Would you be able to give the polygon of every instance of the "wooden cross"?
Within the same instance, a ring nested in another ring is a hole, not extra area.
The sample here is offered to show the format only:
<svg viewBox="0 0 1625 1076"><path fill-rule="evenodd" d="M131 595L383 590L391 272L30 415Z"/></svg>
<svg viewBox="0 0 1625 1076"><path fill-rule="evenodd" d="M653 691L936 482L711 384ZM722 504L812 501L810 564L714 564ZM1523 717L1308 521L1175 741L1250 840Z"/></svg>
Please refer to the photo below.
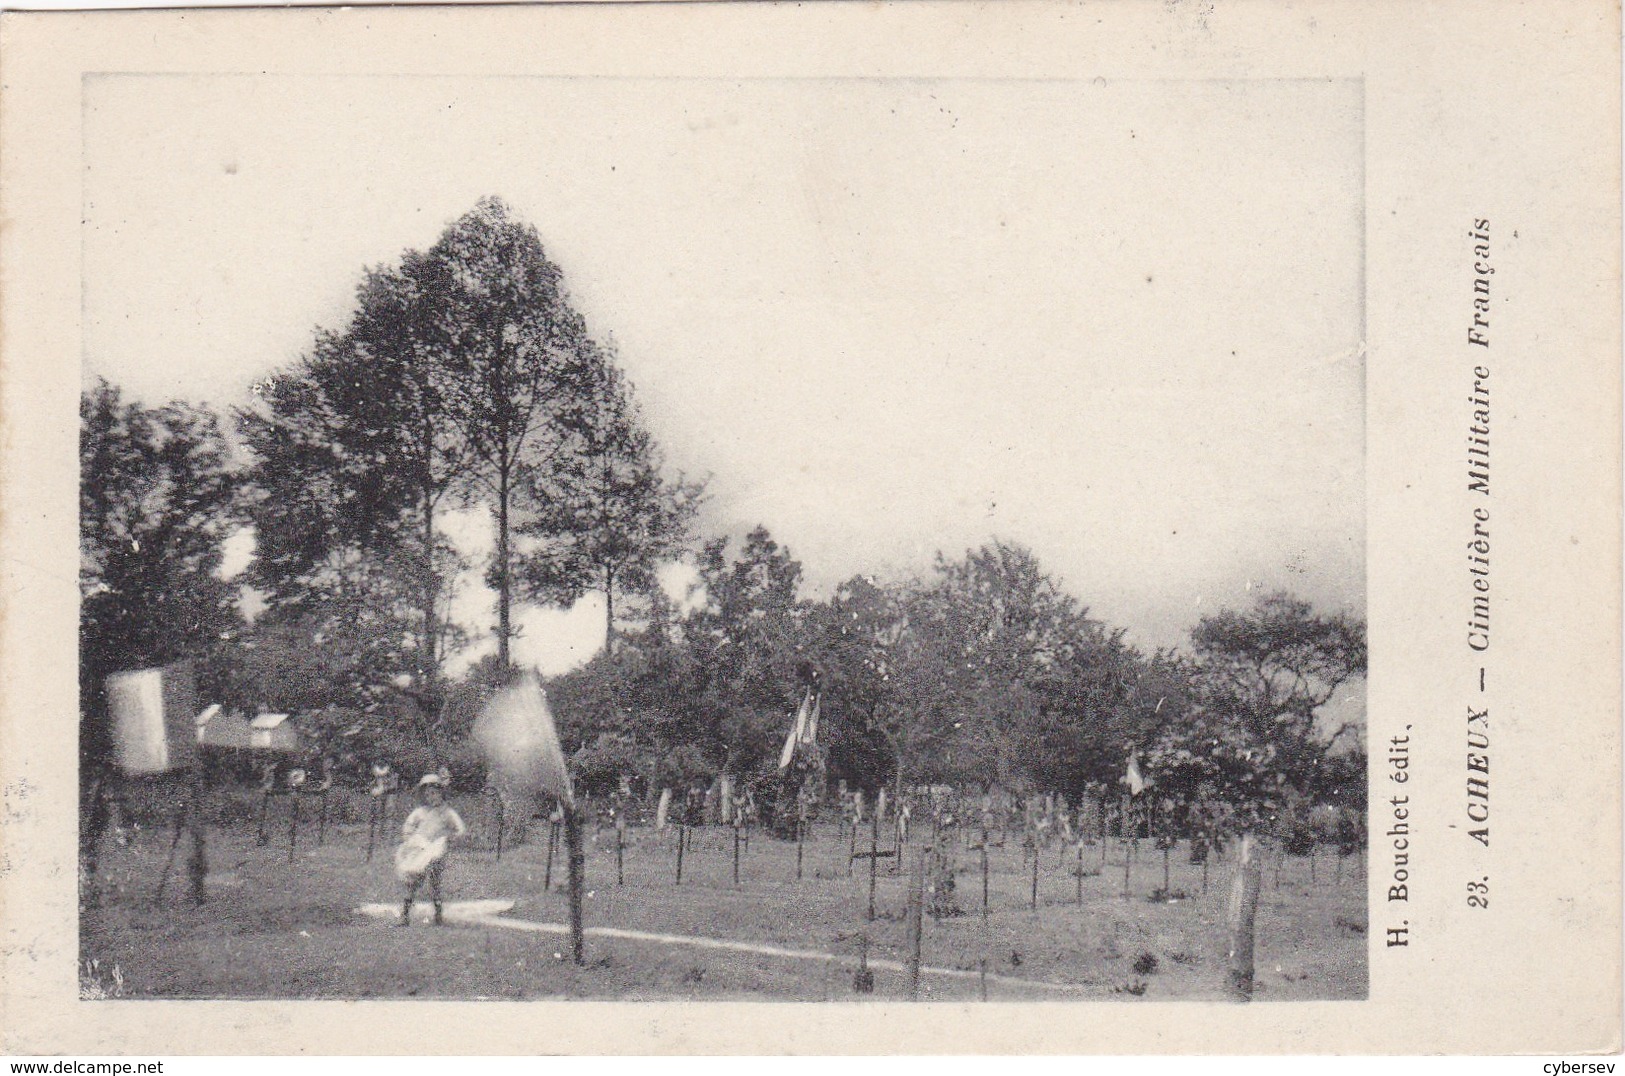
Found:
<svg viewBox="0 0 1625 1076"><path fill-rule="evenodd" d="M869 880L867 921L873 921L878 861L883 858L891 858L897 855L896 850L879 850L878 845L878 815L873 815L871 821L870 849L866 852L852 852L851 859L869 859Z"/></svg>
<svg viewBox="0 0 1625 1076"><path fill-rule="evenodd" d="M979 842L968 846L968 849L980 851L980 858L982 881L982 918L985 926L988 920L989 908L989 849L996 846L990 842L988 829L984 826L981 832L981 838ZM985 973L984 975L984 995L985 993Z"/></svg>
<svg viewBox="0 0 1625 1076"><path fill-rule="evenodd" d="M869 875L868 898L865 926L860 939L860 966L855 986L859 993L868 993L872 991L873 978L868 966L869 928L875 918L875 899L877 879L877 866L879 859L897 856L896 850L879 850L878 845L878 812L871 815L870 849L866 852L850 852L849 867L852 860L869 859Z"/></svg>

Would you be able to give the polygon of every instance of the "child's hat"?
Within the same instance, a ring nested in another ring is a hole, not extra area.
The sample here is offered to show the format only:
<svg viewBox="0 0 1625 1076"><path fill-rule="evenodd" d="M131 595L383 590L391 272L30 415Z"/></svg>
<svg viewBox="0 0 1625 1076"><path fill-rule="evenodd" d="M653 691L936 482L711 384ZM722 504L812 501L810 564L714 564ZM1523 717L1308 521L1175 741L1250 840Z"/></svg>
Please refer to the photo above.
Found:
<svg viewBox="0 0 1625 1076"><path fill-rule="evenodd" d="M417 785L418 788L431 787L443 787L445 783L444 779L437 773L430 773L421 777Z"/></svg>

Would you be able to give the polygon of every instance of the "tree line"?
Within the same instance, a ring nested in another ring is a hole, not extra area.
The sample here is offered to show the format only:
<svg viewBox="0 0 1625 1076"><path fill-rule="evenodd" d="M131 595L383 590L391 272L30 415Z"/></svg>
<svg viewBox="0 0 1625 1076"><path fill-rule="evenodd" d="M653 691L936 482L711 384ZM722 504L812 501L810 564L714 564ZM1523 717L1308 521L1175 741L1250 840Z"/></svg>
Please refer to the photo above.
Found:
<svg viewBox="0 0 1625 1076"><path fill-rule="evenodd" d="M605 646L590 662L549 684L565 745L586 788L634 775L654 787L771 773L801 695L816 685L825 715L820 737L830 777L870 790L926 783L993 785L1085 797L1114 795L1131 756L1171 802L1253 816L1296 804L1363 804L1364 728L1357 721L1329 728L1326 704L1365 669L1364 624L1279 593L1200 620L1186 649L1145 653L1091 614L1023 546L995 540L904 580L853 576L823 598L806 593L801 563L762 526L743 536L698 536L695 522L706 484L668 470L613 349L591 334L536 232L498 199L484 199L429 247L364 272L348 324L317 333L305 356L255 386L251 403L222 416L181 402L145 407L102 380L81 397L81 742L86 766L106 764L100 685L108 672L192 658L211 701L300 712L323 753L359 766L377 757L478 770L467 734L483 700L509 676L516 605L568 606L592 591L605 598ZM495 594L494 654L453 679L443 669L473 639L448 613L457 579L477 567ZM485 563L472 566L445 530L451 512L487 513L495 541ZM251 529L255 552L242 578L221 579L223 543ZM675 601L658 584L660 568L680 559L693 566L692 592Z"/></svg>

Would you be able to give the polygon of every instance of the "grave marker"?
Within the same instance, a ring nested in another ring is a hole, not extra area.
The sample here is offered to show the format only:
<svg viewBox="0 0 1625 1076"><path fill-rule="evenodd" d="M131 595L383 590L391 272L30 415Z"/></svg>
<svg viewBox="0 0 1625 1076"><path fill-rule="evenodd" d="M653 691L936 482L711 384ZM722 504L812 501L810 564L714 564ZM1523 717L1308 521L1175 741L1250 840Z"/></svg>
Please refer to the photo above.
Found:
<svg viewBox="0 0 1625 1076"><path fill-rule="evenodd" d="M1261 884L1261 864L1253 834L1243 834L1236 872L1232 888L1229 914L1231 937L1229 954L1228 985L1235 1000L1246 1003L1252 999L1254 986L1254 959L1256 914Z"/></svg>

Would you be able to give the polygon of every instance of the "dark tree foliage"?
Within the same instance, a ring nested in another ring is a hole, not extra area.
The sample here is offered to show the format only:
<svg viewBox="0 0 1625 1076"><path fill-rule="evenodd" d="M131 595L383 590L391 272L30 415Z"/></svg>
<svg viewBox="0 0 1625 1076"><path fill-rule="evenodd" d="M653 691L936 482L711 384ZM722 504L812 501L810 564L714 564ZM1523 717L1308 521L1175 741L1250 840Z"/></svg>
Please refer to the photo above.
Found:
<svg viewBox="0 0 1625 1076"><path fill-rule="evenodd" d="M1272 594L1260 599L1252 610L1242 613L1226 611L1201 621L1191 635L1208 703L1239 724L1252 739L1272 749L1272 767L1304 795L1314 793L1319 767L1334 744L1360 727L1350 720L1329 731L1321 728L1321 710L1344 684L1366 672L1365 624L1345 615L1316 615L1309 604L1285 594Z"/></svg>
<svg viewBox="0 0 1625 1076"><path fill-rule="evenodd" d="M699 728L699 740L716 746L724 773L756 773L775 763L788 726L786 716L800 704L807 650L803 635L806 609L798 596L802 573L801 565L760 526L747 534L734 560L728 560L726 539L708 541L698 556L701 604L684 618L681 632L691 655L691 703Z"/></svg>
<svg viewBox="0 0 1625 1076"><path fill-rule="evenodd" d="M470 474L489 505L496 528L496 546L487 578L497 593L497 657L503 668L509 665L515 578L513 542L517 512L527 498L539 513L578 481L572 472L587 462L572 450L597 416L594 386L604 353L589 342L583 318L570 307L559 268L547 257L536 229L517 220L501 200L489 197L449 227L426 257L434 271L433 308L445 341L449 407L454 424L474 463Z"/></svg>
<svg viewBox="0 0 1625 1076"><path fill-rule="evenodd" d="M698 713L688 700L695 679L691 654L676 638L674 611L657 595L648 623L625 634L614 656L601 651L587 665L554 679L549 686L564 749L591 787L612 788L622 774L639 779L642 787L685 787L718 775L726 751L720 743L701 738L705 732Z"/></svg>
<svg viewBox="0 0 1625 1076"><path fill-rule="evenodd" d="M1113 788L1123 776L1127 754L1178 713L1181 683L1166 654L1147 659L1123 641L1122 634L1091 621L1073 642L1065 658L1046 669L1034 683L1036 706L1021 716L1025 719L1015 730L1024 771L1033 789L1060 792L1076 803L1093 788Z"/></svg>
<svg viewBox="0 0 1625 1076"><path fill-rule="evenodd" d="M256 555L250 578L271 604L267 620L286 634L301 624L307 640L357 655L343 684L331 689L350 701L398 675L410 674L429 708L434 709L439 665L458 634L440 614L460 560L436 527L437 515L449 496L463 494L470 453L447 419L444 337L427 309L437 289L434 267L410 251L399 268L369 270L358 290L356 314L342 333L321 333L306 358L258 387L259 404L238 414L239 430L257 460L250 477L257 493L251 515L256 533Z"/></svg>
<svg viewBox="0 0 1625 1076"><path fill-rule="evenodd" d="M439 666L466 638L446 614L462 560L443 532L443 515L451 506L487 505L497 525L497 541L488 576L498 593L498 662L506 668L512 631L514 525L525 507L544 517L558 491L580 489L581 438L600 413L594 385L618 381L565 298L559 268L547 259L535 230L516 220L500 201L488 198L451 225L428 252L406 251L397 265L370 269L358 289L355 314L340 332L321 332L303 360L257 387L261 402L239 414L240 429L255 457L253 518L259 544L252 580L269 601L257 654L245 665L265 671L288 658L287 647L324 646L333 657L316 670L323 685L294 693L370 713L393 692L438 743L444 698ZM581 588L584 566L573 563L555 574L557 586ZM545 520L532 526L544 539L555 536ZM648 457L654 450L645 437L636 447Z"/></svg>
<svg viewBox="0 0 1625 1076"><path fill-rule="evenodd" d="M1247 612L1224 611L1201 621L1192 633L1194 653L1192 704L1180 722L1164 729L1153 747L1150 765L1160 788L1191 804L1206 800L1228 804L1231 828L1255 828L1279 821L1287 825L1316 805L1359 800L1352 784L1363 784L1363 765L1357 780L1337 750L1346 737L1357 737L1362 726L1351 720L1327 730L1321 711L1343 685L1365 673L1366 649L1364 624L1348 615L1317 615L1309 604L1281 593L1264 596ZM1349 741L1344 754L1362 754L1364 745Z"/></svg>
<svg viewBox="0 0 1625 1076"><path fill-rule="evenodd" d="M516 530L536 543L521 556L520 569L525 593L549 604L569 606L590 590L605 595L605 649L614 652L618 596L650 600L658 589L657 568L680 555L689 538L693 518L703 496L703 484L663 475L660 454L632 396L632 388L609 355L600 355L583 370L585 403L566 447L572 466L526 473L526 494L533 513Z"/></svg>
<svg viewBox="0 0 1625 1076"><path fill-rule="evenodd" d="M1198 652L1141 654L1070 599L1026 549L996 542L939 564L926 579L886 586L864 576L847 580L825 601L801 596L801 565L761 527L736 546L723 538L707 542L699 558L700 581L684 616L659 601L647 627L626 632L622 649L554 682L567 750L606 788L618 773L677 788L724 772L755 781L772 776L793 710L815 676L823 707L819 735L831 776L867 790L924 783L995 784L1018 791L1063 793L1074 803L1118 798L1128 757L1138 754L1163 826L1216 835L1269 824L1298 843L1323 830L1339 842L1362 801L1363 763L1353 723L1330 730L1314 720L1334 689L1363 670L1363 628L1349 617L1320 617L1301 602L1271 597L1246 614L1221 613L1198 626ZM1270 686L1244 674L1263 668ZM1275 705L1271 721L1259 719L1264 705Z"/></svg>
<svg viewBox="0 0 1625 1076"><path fill-rule="evenodd" d="M932 576L909 584L883 585L861 575L842 583L826 601L802 597L800 565L760 527L737 545L715 538L702 549L693 608L679 618L664 606L648 630L629 632L618 659L602 658L554 682L566 740L607 773L616 760L638 759L638 773L653 780L660 754L686 744L705 760L702 771L758 779L773 774L791 716L808 684L816 678L823 712L819 735L831 778L867 789L933 782L992 784L1078 796L1116 783L1129 750L1153 742L1162 727L1178 723L1190 707L1190 664L1168 654L1146 660L1068 598L1026 549L995 542L956 561L941 560Z"/></svg>
<svg viewBox="0 0 1625 1076"><path fill-rule="evenodd" d="M911 589L905 600L906 629L897 650L897 665L888 736L903 766L905 784L918 780L1067 788L1087 774L1087 748L1111 717L1132 654L1043 571L1033 553L1021 546L994 541L953 562L940 557L933 577Z"/></svg>
<svg viewBox="0 0 1625 1076"><path fill-rule="evenodd" d="M818 670L825 720L821 722L820 737L828 753L828 778L833 781L845 780L849 786L876 790L896 781L897 761L887 735L887 719L893 703L896 650L905 626L897 587L883 586L868 576L856 576L840 584L828 602L811 602L806 615L810 659Z"/></svg>
<svg viewBox="0 0 1625 1076"><path fill-rule="evenodd" d="M197 660L204 691L217 687L221 654L241 628L237 586L221 579L222 544L241 519L237 477L214 414L179 402L152 409L124 400L118 389L103 380L81 395L80 484L80 668L83 759L92 766L106 762L108 749L102 689L107 674L189 658Z"/></svg>
<svg viewBox="0 0 1625 1076"><path fill-rule="evenodd" d="M483 199L427 249L365 272L349 322L317 337L301 361L255 388L260 399L236 417L253 465L245 488L258 551L249 578L268 606L228 657L210 657L210 687L222 701L312 713L325 749L357 760L374 751L426 765L457 758L476 768L467 734L482 704L509 676L514 601L568 605L595 591L605 596L605 651L550 686L563 740L584 788L611 790L623 776L676 787L723 773L750 780L772 776L793 713L812 682L821 696L820 766L862 789L942 782L1115 799L1128 757L1138 755L1159 800L1188 826L1221 831L1276 816L1296 834L1342 825L1363 807L1360 722L1327 727L1328 702L1366 667L1364 624L1279 594L1202 620L1186 653L1142 654L1094 617L1023 547L998 540L937 563L921 578L888 584L857 575L821 599L802 594L802 565L763 528L688 549L704 485L670 474L612 350L591 339L537 233L497 199ZM238 629L234 588L218 580L219 544L243 515L214 419L178 404L152 412L123 403L105 383L83 398L83 674L90 701L107 671L206 653ZM467 639L448 614L462 561L444 533L447 512L475 506L490 511L496 538L486 577L497 593L496 654L448 685L440 666ZM675 606L658 586L661 566L691 555L699 578L687 601Z"/></svg>
<svg viewBox="0 0 1625 1076"><path fill-rule="evenodd" d="M680 616L658 597L646 627L626 633L615 656L602 654L580 670L553 681L566 749L577 746L597 761L624 754L642 759L638 772L650 781L695 780L726 773L754 781L775 773L779 752L810 678L827 671L826 713L845 712L849 678L821 650L819 629L807 620L816 605L800 598L801 565L762 528L755 529L736 546L724 537L707 542L698 557L699 577L690 609ZM821 726L820 740L840 739L844 718Z"/></svg>

